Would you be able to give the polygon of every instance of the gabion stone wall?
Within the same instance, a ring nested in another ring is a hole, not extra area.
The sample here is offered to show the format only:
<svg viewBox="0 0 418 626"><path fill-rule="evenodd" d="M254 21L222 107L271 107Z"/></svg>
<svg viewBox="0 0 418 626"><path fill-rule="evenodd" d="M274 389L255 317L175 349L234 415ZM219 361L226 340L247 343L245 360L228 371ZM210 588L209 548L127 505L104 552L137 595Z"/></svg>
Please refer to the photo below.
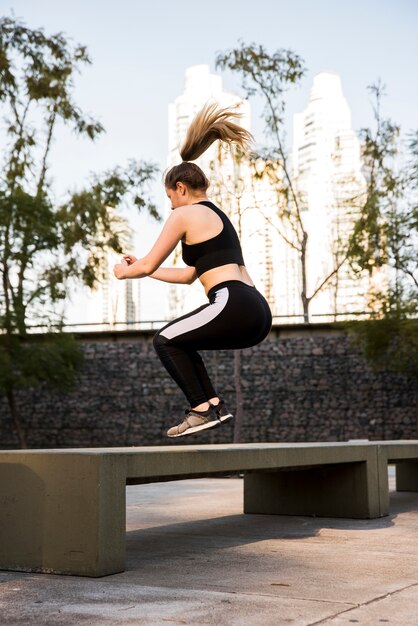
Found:
<svg viewBox="0 0 418 626"><path fill-rule="evenodd" d="M343 441L350 439L393 439L417 437L417 388L415 380L387 372L375 374L347 335L329 325L318 324L307 327L275 327L262 345L241 351L241 376L244 405L241 442ZM232 441L234 427L230 425L194 436L169 441L164 434L167 428L181 421L187 405L182 394L168 376L157 358L152 345L152 333L131 332L88 334L78 336L86 356L76 391L68 394L52 393L42 389L17 393L17 404L30 448L165 445L201 443L227 443ZM231 409L235 411L234 352L219 351L202 353L219 393L226 399ZM0 448L6 449L18 447L5 398L0 396Z"/></svg>

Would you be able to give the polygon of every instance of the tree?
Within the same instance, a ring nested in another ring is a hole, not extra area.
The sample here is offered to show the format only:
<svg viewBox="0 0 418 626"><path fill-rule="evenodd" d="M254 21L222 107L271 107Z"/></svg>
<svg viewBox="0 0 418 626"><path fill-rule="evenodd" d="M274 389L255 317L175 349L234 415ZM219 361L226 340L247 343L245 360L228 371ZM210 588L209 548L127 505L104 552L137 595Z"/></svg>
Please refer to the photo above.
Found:
<svg viewBox="0 0 418 626"><path fill-rule="evenodd" d="M384 86L379 82L368 89L373 97L374 129L366 128L362 130L364 168L367 181L367 188L360 207L360 213L350 240L349 259L354 271L359 272L366 270L371 274L380 275L381 280L373 295L373 310L370 320L341 324L350 332L354 342L363 348L365 356L375 370L386 369L417 378L417 399L418 397L418 178L418 131L409 134L402 143L400 126L382 116L382 99L384 95Z"/></svg>
<svg viewBox="0 0 418 626"><path fill-rule="evenodd" d="M5 118L5 135L0 182L0 389L5 394L21 447L26 447L26 440L16 402L15 391L20 387L43 384L50 388L68 390L75 384L77 370L82 362L80 350L71 336L62 332L63 317L57 305L66 298L69 279L80 281L92 288L100 276L105 251L109 248L121 253L127 225L115 210L129 199L140 209L145 208L155 217L159 216L147 193L147 184L157 169L153 164L130 162L126 168L116 167L111 171L93 177L85 189L68 195L66 200L58 204L53 194L48 176L50 152L58 122L70 127L79 135L93 140L105 130L99 122L85 115L73 100L74 76L81 66L91 62L84 46L71 46L62 33L47 37L42 29L34 30L11 18L2 18L0 22L0 102ZM41 320L47 329L46 334L37 340L28 340L28 321Z"/></svg>
<svg viewBox="0 0 418 626"><path fill-rule="evenodd" d="M241 243L246 229L245 219L249 217L247 224L251 223L251 227L246 233L250 238L257 236L263 237L265 255L268 256L266 236L266 223L262 216L254 216L254 212L258 214L262 213L257 200L260 191L258 187L260 180L255 181L252 169L252 159L238 146L226 146L219 141L214 157L210 162L209 166L212 195L220 206L228 207L228 214L236 229ZM236 405L234 424L233 440L235 444L241 441L244 409L244 399L241 372L244 355L242 350L234 350L234 381ZM272 282L268 262L264 266L265 271L263 285L263 290L268 301L273 297ZM244 248L244 258L246 253Z"/></svg>
<svg viewBox="0 0 418 626"><path fill-rule="evenodd" d="M278 233L285 243L298 253L300 264L301 286L301 297L303 309L304 322L309 322L309 307L312 300L329 282L339 270L348 257L344 251L340 254L336 265L308 295L307 265L308 235L303 218L304 200L297 188L297 182L293 177L284 139L285 94L289 86L297 84L305 73L303 60L291 50L279 50L272 54L268 53L264 47L253 43L248 45L240 41L239 47L217 54L216 65L223 69L227 69L241 76L243 89L247 98L257 95L262 97L264 104L265 133L269 137L270 143L253 162L253 174L255 178L266 177L277 193L277 220L265 215L268 222Z"/></svg>
<svg viewBox="0 0 418 626"><path fill-rule="evenodd" d="M379 83L368 88L374 97L373 106L375 129L362 129L364 169L367 181L367 188L361 203L359 216L350 239L349 258L354 270L358 272L365 270L372 274L376 269L385 269L388 273L388 284L376 293L377 316L387 308L402 310L410 308L416 300L418 288L417 228L418 214L418 131L409 135L404 150L400 138L400 127L389 119L382 118L381 107L384 87Z"/></svg>
<svg viewBox="0 0 418 626"><path fill-rule="evenodd" d="M245 183L243 170L247 169L245 155L239 146L226 146L219 142L218 143L215 159L210 164L210 174L212 194L219 205L229 207L229 216L234 223L241 242L243 226L243 215L248 209L243 202ZM234 423L233 442L240 443L242 435L243 409L244 401L243 397L241 373L242 355L242 350L236 349L234 353L234 379L236 406ZM224 163L228 163L229 167L223 168Z"/></svg>

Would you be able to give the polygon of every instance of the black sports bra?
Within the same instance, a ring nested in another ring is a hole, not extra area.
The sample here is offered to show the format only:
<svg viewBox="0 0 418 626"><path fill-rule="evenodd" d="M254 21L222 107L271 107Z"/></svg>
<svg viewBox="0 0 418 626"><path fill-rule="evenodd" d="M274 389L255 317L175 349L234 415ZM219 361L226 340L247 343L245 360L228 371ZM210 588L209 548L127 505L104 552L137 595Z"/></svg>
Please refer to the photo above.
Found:
<svg viewBox="0 0 418 626"><path fill-rule="evenodd" d="M231 222L224 212L217 207L210 201L201 201L194 204L202 204L213 210L221 219L223 223L223 230L217 235L208 240L195 244L187 244L182 241L182 260L189 266L195 267L198 276L211 269L228 264L233 263L240 265L244 265L243 257L240 243L236 232Z"/></svg>

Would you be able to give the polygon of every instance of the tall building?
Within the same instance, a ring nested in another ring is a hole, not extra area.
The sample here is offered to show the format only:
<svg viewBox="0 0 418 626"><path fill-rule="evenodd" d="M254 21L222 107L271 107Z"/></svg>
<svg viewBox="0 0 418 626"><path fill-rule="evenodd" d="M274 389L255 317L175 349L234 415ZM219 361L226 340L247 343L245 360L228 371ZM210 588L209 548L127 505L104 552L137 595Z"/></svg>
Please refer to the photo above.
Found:
<svg viewBox="0 0 418 626"><path fill-rule="evenodd" d="M343 92L340 78L336 73L323 72L315 76L308 104L303 112L294 116L293 173L301 204L301 216L308 235L307 264L307 296L311 295L326 277L331 274L342 258L341 247L347 239L358 214L358 207L366 185L362 170L360 143L351 125L351 113ZM322 314L349 313L367 310L372 286L368 274L356 278L348 264L344 263L340 270L314 298L310 306L310 314ZM300 266L293 251L289 251L289 263L293 256L293 268L297 270L292 279L293 284L301 284Z"/></svg>
<svg viewBox="0 0 418 626"><path fill-rule="evenodd" d="M207 175L211 183L207 195L224 210L232 221L240 236L245 261L251 276L259 289L265 294L274 309L275 293L273 264L274 258L275 234L271 229L263 216L263 212L271 212L273 208L268 187L264 181L255 182L251 180L250 167L247 159L239 158L234 150L215 142L196 162ZM196 113L208 102L216 102L222 107L237 107L242 116L239 123L250 131L250 107L249 102L223 89L221 77L211 73L208 65L197 65L186 69L184 90L169 107L169 146L168 167L181 163L179 149L185 137L187 129ZM176 317L206 301L201 286L196 283L191 286L176 285L170 288L170 317ZM174 260L178 262L179 250L174 256Z"/></svg>
<svg viewBox="0 0 418 626"><path fill-rule="evenodd" d="M185 73L184 91L169 106L169 121L168 138L169 148L168 165L170 166L180 162L179 148L184 140L188 127L196 113L208 102L217 102L221 107L238 106L242 116L242 125L248 129L250 122L250 108L248 102L235 95L223 90L221 76L211 73L208 65L195 65L187 69ZM215 143L196 161L202 169L208 169L211 163L215 158L217 148Z"/></svg>
<svg viewBox="0 0 418 626"><path fill-rule="evenodd" d="M113 328L120 330L134 328L134 323L139 321L140 317L140 280L115 280L113 273L113 266L120 261L120 255L109 251L106 256L106 265L105 276L98 289L99 302L101 300L101 320L105 328Z"/></svg>
<svg viewBox="0 0 418 626"><path fill-rule="evenodd" d="M117 280L112 272L115 264L120 262L122 255L108 249L105 253L103 274L93 292L90 293L89 308L94 310L94 320L98 330L106 330L110 329L123 330L135 328L135 323L140 321L140 280ZM123 239L125 250L133 250L133 232L124 232Z"/></svg>
<svg viewBox="0 0 418 626"><path fill-rule="evenodd" d="M140 307L141 285L141 280L117 280L113 273L113 266L121 261L121 255L112 251L107 251L104 257L102 271L93 290L79 284L74 286L70 298L66 301L65 312L66 324L74 331L90 329L97 331L134 329L143 312ZM125 234L124 241L127 251L133 251L132 241L134 237Z"/></svg>

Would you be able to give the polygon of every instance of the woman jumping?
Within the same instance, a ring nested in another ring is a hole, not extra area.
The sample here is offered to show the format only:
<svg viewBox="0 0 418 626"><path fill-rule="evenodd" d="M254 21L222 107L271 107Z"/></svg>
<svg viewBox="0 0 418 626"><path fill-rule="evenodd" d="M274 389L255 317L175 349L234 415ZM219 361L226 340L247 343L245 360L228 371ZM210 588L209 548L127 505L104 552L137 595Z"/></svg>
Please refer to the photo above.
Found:
<svg viewBox="0 0 418 626"><path fill-rule="evenodd" d="M181 422L167 431L168 437L178 437L215 427L232 419L232 415L215 390L198 350L240 349L256 345L266 337L271 327L272 317L267 301L256 289L246 269L239 240L233 225L222 210L209 201L206 194L209 182L202 170L191 161L198 159L215 140L238 144L244 150L252 137L250 133L230 120L239 117L238 113L212 105L207 105L196 115L189 128L180 155L183 161L166 172L164 183L167 195L171 202L172 212L150 252L142 260L130 255L124 255L122 262L114 266L114 274L119 279L150 277L170 283L192 284L198 277L210 302L166 325L154 336L154 347L165 368L186 396L190 406ZM181 240L182 256L187 268L165 268L160 266L175 248Z"/></svg>

